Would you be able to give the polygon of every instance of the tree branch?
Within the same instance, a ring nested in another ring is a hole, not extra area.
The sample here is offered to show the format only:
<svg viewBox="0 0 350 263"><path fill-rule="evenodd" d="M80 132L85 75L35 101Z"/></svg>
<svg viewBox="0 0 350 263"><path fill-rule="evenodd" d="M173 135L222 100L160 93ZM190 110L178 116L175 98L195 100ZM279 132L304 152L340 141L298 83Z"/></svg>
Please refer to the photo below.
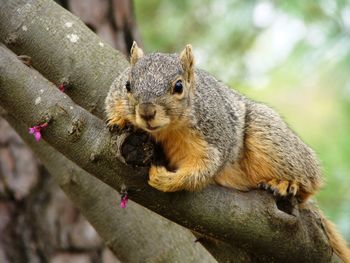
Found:
<svg viewBox="0 0 350 263"><path fill-rule="evenodd" d="M181 262L184 258L194 262L216 262L211 256L202 246L195 242L195 237L187 230L177 225L162 218L131 201L125 210L119 208L118 203L120 196L116 191L83 170L59 153L45 142L36 143L32 136L28 134L28 128L11 116L3 113L5 118L31 148L47 168L50 173L68 196L97 231L106 243L122 262ZM168 233L163 230L167 229Z"/></svg>
<svg viewBox="0 0 350 263"><path fill-rule="evenodd" d="M318 218L308 210L302 210L299 216L291 216L277 209L275 201L266 193L259 191L243 193L213 186L200 193L186 193L162 194L148 187L145 181L146 169L133 170L117 162L114 157L108 156L108 151L115 155L113 148L107 148L115 143L104 129L102 123L63 97L58 99L66 111L71 107L75 109L65 116L58 107L54 107L55 101L48 95L44 103L31 109L36 113L25 116L16 115L33 124L47 118L46 114L52 112L50 125L44 136L49 142L85 168L118 189L123 180L131 189L131 195L136 201L185 226L228 242L235 246L245 248L253 258L260 262L269 262L273 259L294 262L298 260L303 261L329 262L330 249ZM56 84L68 79L73 88L67 90L69 96L77 103L90 110L99 117L103 116L103 101L112 80L124 69L126 61L109 48L96 51L99 39L79 22L75 24L85 39L76 46L67 40L67 31L64 27L65 22L76 18L50 1L31 1L28 8L27 1L15 0L0 7L0 38L18 54L27 54L33 58L33 66ZM38 88L37 79L32 79L36 84L32 91L35 95L30 97L14 96L34 104L41 88ZM88 140L90 136L99 136L99 141ZM30 32L24 31L22 27L30 25ZM63 95L56 92L52 96ZM78 125L82 119L84 126ZM54 87L50 87L45 93L49 92ZM45 104L47 99L53 103ZM97 87L99 91L96 101ZM103 157L109 157L103 162ZM108 59L112 57L119 60ZM73 143L76 139L78 144Z"/></svg>
<svg viewBox="0 0 350 263"><path fill-rule="evenodd" d="M128 64L125 56L115 50L105 43L89 29L85 25L81 20L51 0L13 0L0 2L0 41L4 43L18 55L27 55L31 57L33 66L49 80L57 85L67 81L68 85L66 92L73 101L79 100L80 105L94 114L102 118L104 114L103 106L105 97L113 80L123 71Z"/></svg>
<svg viewBox="0 0 350 263"><path fill-rule="evenodd" d="M107 45L87 28L80 20L52 1L21 1L15 0L10 2L3 3L0 10L0 39L18 54L25 54L31 57L33 67L39 69L46 77L56 84L67 82L68 86L66 93L78 103L99 117L103 119L103 107L105 96L112 81L128 64L124 56ZM73 33L80 36L79 45L75 45L66 37ZM137 213L135 208L133 212L136 218L143 218L143 211ZM177 230L166 229L175 238ZM154 250L159 246L153 243ZM72 24L71 28L67 26L67 22ZM59 24L63 30L57 30ZM157 222L148 224L156 226ZM144 222L146 230L148 222ZM84 42L83 39L90 39ZM43 38L48 41L43 42ZM84 71L84 77L81 76Z"/></svg>
<svg viewBox="0 0 350 263"><path fill-rule="evenodd" d="M263 256L267 259L283 260L292 262L301 261L329 262L332 253L318 218L307 209L300 211L300 215L292 216L278 209L275 202L271 196L262 191L254 191L243 193L219 187L213 186L200 193L175 193L169 194L161 193L149 187L146 182L147 174L145 168L135 170L116 161L116 153L113 149L114 141L100 120L79 107L36 72L20 63L17 58L3 47L0 48L0 85L1 105L24 122L30 125L45 121L51 122L44 134L44 138L53 146L79 165L116 189L120 189L122 183L127 184L132 199L158 213L193 230L227 242L238 247L243 247L253 255ZM40 98L40 103L35 103Z"/></svg>

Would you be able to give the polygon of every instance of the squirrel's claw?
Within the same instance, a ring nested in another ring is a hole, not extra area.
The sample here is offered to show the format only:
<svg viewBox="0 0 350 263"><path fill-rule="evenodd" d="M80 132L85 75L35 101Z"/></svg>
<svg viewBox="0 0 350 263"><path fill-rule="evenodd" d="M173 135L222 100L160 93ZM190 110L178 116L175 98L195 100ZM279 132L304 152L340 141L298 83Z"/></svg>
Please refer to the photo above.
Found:
<svg viewBox="0 0 350 263"><path fill-rule="evenodd" d="M262 181L257 184L257 188L261 190L269 190L269 185L264 181Z"/></svg>
<svg viewBox="0 0 350 263"><path fill-rule="evenodd" d="M260 181L257 186L259 190L260 189L266 190L270 192L275 196L284 198L296 196L297 193L299 189L299 184L296 182L292 182L285 180L279 180L273 179L267 182L265 181Z"/></svg>
<svg viewBox="0 0 350 263"><path fill-rule="evenodd" d="M115 132L120 128L116 125L110 125L108 119L106 122L106 126L110 132Z"/></svg>
<svg viewBox="0 0 350 263"><path fill-rule="evenodd" d="M133 131L133 125L131 123L127 122L125 122L121 125L114 123L110 120L106 120L106 125L110 132L116 133L119 134L126 132L130 132Z"/></svg>

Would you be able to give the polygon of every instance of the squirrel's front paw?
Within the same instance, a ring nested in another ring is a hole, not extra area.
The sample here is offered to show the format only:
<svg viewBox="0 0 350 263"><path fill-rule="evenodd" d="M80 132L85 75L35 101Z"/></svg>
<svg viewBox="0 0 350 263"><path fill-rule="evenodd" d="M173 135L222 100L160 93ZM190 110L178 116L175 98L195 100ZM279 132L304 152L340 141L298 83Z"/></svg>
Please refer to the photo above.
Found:
<svg viewBox="0 0 350 263"><path fill-rule="evenodd" d="M110 132L115 132L119 134L123 132L128 132L132 131L133 127L132 124L123 119L119 118L118 120L112 119L107 120L106 123L107 126Z"/></svg>
<svg viewBox="0 0 350 263"><path fill-rule="evenodd" d="M153 187L161 191L166 192L173 192L178 190L175 183L175 173L169 172L165 167L161 166L156 166L152 165L149 171L149 179L148 183Z"/></svg>

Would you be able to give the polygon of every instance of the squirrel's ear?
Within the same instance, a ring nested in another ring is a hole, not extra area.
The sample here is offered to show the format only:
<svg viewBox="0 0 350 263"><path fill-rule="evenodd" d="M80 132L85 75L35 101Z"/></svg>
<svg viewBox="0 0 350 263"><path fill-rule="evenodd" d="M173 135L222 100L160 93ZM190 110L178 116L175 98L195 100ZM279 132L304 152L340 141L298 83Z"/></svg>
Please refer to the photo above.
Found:
<svg viewBox="0 0 350 263"><path fill-rule="evenodd" d="M192 47L189 43L185 48L180 54L180 60L185 73L186 80L190 83L193 78L194 74L194 56L192 51Z"/></svg>
<svg viewBox="0 0 350 263"><path fill-rule="evenodd" d="M135 64L144 54L142 49L138 47L137 43L135 42L137 41L134 41L130 51L130 62L132 66L135 65Z"/></svg>

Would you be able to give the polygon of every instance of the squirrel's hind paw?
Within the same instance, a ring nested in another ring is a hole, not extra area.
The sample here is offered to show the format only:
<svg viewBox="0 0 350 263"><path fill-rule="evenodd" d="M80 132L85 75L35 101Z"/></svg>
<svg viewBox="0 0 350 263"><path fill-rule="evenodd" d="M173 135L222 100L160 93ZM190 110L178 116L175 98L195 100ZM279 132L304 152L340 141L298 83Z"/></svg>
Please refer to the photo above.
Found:
<svg viewBox="0 0 350 263"><path fill-rule="evenodd" d="M297 182L293 181L281 180L273 179L269 181L262 181L257 184L258 188L267 190L271 192L276 196L281 197L289 197L296 196L297 193L299 189L299 185Z"/></svg>

